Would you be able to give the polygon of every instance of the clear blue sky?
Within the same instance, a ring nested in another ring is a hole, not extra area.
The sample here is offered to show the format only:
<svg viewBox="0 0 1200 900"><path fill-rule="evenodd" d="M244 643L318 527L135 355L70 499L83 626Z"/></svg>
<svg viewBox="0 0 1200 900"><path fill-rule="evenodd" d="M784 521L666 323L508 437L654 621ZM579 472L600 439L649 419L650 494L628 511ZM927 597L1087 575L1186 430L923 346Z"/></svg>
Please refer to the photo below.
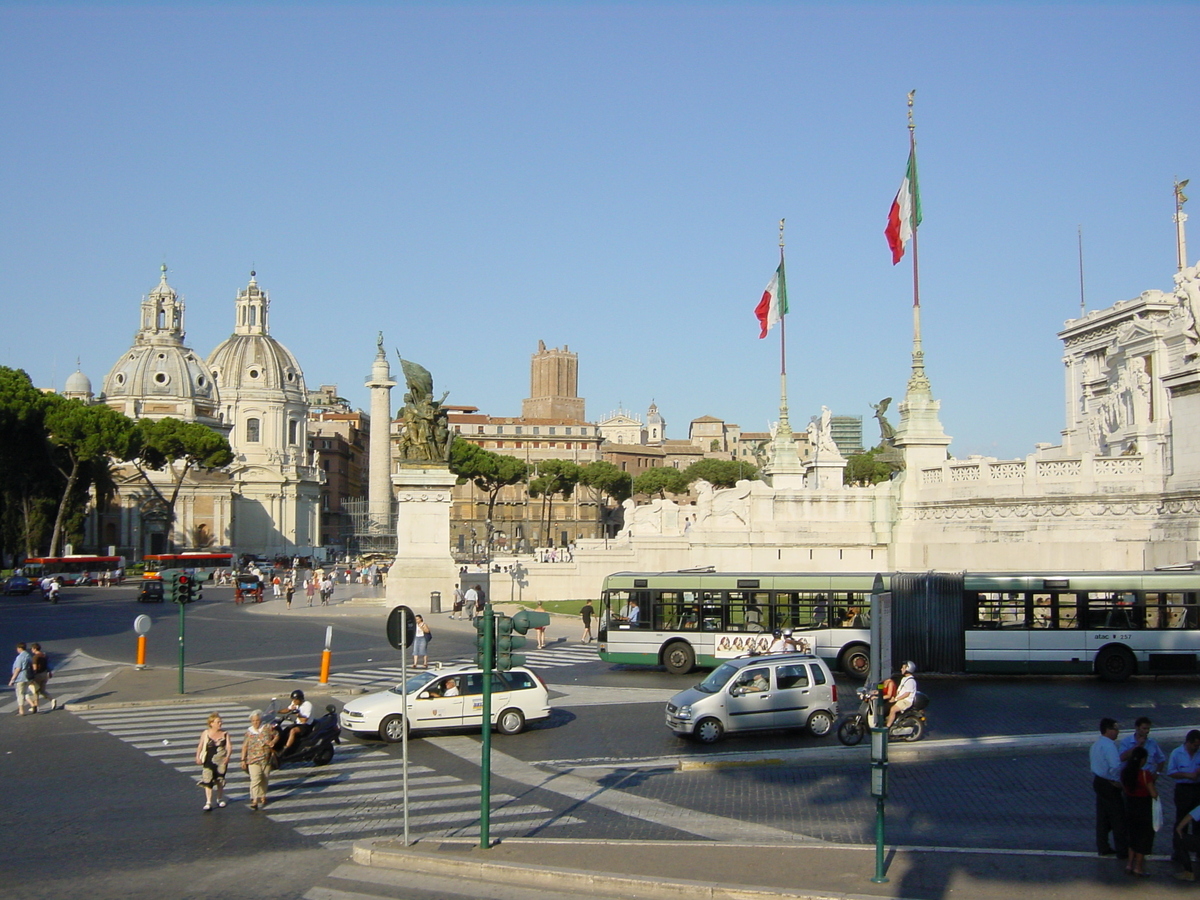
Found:
<svg viewBox="0 0 1200 900"><path fill-rule="evenodd" d="M1063 423L1062 346L1054 335L1079 308L1076 230L1082 224L1089 309L1170 286L1175 266L1172 179L1200 177L1199 71L1200 3L431 3L370 4L0 4L1 364L27 369L37 385L61 387L79 357L96 390L137 329L139 303L167 262L172 285L187 298L187 343L205 356L233 330L234 299L253 266L272 299L272 333L298 356L310 388L328 382L361 407L377 334L434 373L436 389L493 415L519 415L538 339L579 352L581 394L594 421L621 404L640 414L655 399L674 438L685 438L688 420L710 414L758 431L778 415L778 340L759 340L752 310L777 263L777 219L787 217L789 393L794 424L828 406L837 414L864 414L869 443L877 438L868 403L903 395L911 356L911 274L906 260L893 269L882 231L906 162L905 92L914 87L924 222L919 236L926 363L954 455L1024 456L1038 441L1057 442ZM1193 211L1192 262L1200 255L1200 207Z"/></svg>

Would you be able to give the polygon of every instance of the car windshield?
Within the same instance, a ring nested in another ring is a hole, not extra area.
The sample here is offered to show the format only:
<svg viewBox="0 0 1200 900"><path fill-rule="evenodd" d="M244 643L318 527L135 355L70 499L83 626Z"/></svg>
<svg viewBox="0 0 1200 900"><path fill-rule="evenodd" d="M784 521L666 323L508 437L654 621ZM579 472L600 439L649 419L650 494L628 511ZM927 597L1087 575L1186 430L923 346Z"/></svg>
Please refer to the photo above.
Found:
<svg viewBox="0 0 1200 900"><path fill-rule="evenodd" d="M736 666L727 663L722 665L715 670L703 681L696 685L696 689L706 693L718 693L724 686L738 669Z"/></svg>
<svg viewBox="0 0 1200 900"><path fill-rule="evenodd" d="M405 686L399 685L389 689L392 693L399 694L416 694L432 680L434 676L431 672L420 672L409 676Z"/></svg>

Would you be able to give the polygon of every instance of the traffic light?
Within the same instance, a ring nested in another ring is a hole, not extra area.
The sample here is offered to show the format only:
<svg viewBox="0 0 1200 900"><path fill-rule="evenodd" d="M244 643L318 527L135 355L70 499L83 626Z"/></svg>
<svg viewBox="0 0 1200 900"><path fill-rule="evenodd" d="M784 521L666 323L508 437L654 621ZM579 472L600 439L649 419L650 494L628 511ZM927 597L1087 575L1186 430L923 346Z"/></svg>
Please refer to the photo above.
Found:
<svg viewBox="0 0 1200 900"><path fill-rule="evenodd" d="M165 569L158 573L163 587L163 599L167 602L179 602L179 591L178 578L182 570L174 569Z"/></svg>
<svg viewBox="0 0 1200 900"><path fill-rule="evenodd" d="M191 599L194 603L202 600L202 595L203 583L212 575L205 573L196 573L193 577Z"/></svg>
<svg viewBox="0 0 1200 900"><path fill-rule="evenodd" d="M476 642L475 664L485 671L491 671L494 662L489 657L489 636L486 630L487 623L484 616L480 615L475 618L474 625L477 633Z"/></svg>
<svg viewBox="0 0 1200 900"><path fill-rule="evenodd" d="M176 584L175 603L184 604L192 602L193 577L183 572L179 572L174 576Z"/></svg>
<svg viewBox="0 0 1200 900"><path fill-rule="evenodd" d="M518 666L524 665L526 660L525 655L511 652L523 646L527 643L526 639L513 633L515 626L515 619L506 616L496 615L496 658L495 669L503 671Z"/></svg>
<svg viewBox="0 0 1200 900"><path fill-rule="evenodd" d="M512 628L520 634L525 634L531 628L547 627L550 623L550 613L525 610L521 610L512 617Z"/></svg>

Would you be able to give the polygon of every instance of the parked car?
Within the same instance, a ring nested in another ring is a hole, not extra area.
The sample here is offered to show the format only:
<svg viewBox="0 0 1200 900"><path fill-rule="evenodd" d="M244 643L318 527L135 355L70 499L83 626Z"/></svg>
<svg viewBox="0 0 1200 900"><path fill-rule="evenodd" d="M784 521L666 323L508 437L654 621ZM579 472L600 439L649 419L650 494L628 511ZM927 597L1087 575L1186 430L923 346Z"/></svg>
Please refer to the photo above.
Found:
<svg viewBox="0 0 1200 900"><path fill-rule="evenodd" d="M838 714L836 685L827 664L818 657L803 652L739 657L726 661L699 684L675 695L666 705L666 724L676 735L694 737L703 743L714 743L728 733L788 728L805 728L815 736L822 737L831 733Z"/></svg>
<svg viewBox="0 0 1200 900"><path fill-rule="evenodd" d="M3 585L3 595L9 595L18 594L27 595L34 591L36 587L34 583L29 579L23 576L14 575L7 579Z"/></svg>
<svg viewBox="0 0 1200 900"><path fill-rule="evenodd" d="M377 733L384 741L395 742L402 739L407 720L411 731L442 730L482 725L483 674L480 668L468 665L459 665L436 670L415 672L405 685L352 700L341 710L340 721L342 729L358 735ZM522 667L492 674L491 719L495 729L503 734L515 734L523 731L527 721L549 717L550 709L547 686L533 670ZM407 715L403 705L407 693Z"/></svg>

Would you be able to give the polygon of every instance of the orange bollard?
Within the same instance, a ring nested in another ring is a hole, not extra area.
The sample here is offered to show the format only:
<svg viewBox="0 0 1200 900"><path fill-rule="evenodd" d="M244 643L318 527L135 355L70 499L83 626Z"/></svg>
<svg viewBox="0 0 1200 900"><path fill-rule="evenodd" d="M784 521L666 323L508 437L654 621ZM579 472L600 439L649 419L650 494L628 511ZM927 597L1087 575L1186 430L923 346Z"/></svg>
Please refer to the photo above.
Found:
<svg viewBox="0 0 1200 900"><path fill-rule="evenodd" d="M322 654L319 682L321 684L328 684L331 664L331 650L325 649Z"/></svg>
<svg viewBox="0 0 1200 900"><path fill-rule="evenodd" d="M147 639L145 634L138 636L137 657L136 667L139 669L145 669Z"/></svg>

